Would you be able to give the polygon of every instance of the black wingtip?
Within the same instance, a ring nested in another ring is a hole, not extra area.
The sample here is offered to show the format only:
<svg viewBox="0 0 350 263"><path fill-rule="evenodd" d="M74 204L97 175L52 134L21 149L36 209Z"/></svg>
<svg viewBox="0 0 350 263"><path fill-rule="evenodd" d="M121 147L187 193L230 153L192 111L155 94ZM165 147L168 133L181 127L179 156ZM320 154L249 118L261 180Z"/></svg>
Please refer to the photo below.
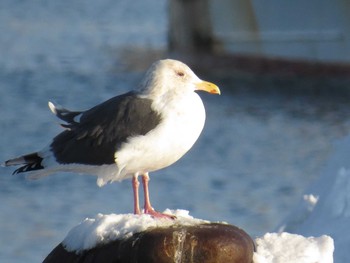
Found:
<svg viewBox="0 0 350 263"><path fill-rule="evenodd" d="M37 152L29 154L5 161L4 166L8 166L23 165L17 169L13 172L13 175L24 172L35 170L44 169L42 162L43 158L39 156Z"/></svg>
<svg viewBox="0 0 350 263"><path fill-rule="evenodd" d="M37 163L33 163L25 165L15 170L12 174L15 175L19 173L21 173L37 170L44 169L44 168L41 163L41 162Z"/></svg>

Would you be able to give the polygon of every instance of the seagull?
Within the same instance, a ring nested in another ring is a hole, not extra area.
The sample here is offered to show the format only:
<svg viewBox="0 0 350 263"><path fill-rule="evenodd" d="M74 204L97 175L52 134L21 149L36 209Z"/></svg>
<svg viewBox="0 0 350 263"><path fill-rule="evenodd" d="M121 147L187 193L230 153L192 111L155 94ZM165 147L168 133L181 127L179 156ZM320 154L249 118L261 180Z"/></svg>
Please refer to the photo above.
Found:
<svg viewBox="0 0 350 263"><path fill-rule="evenodd" d="M59 172L70 172L97 175L97 186L102 186L110 182L119 181L130 178L132 182L135 214L145 213L157 218L171 217L155 210L151 204L149 194L149 173L169 166L176 162L191 148L198 138L204 126L205 120L205 109L202 101L196 91L204 91L214 94L220 94L220 90L215 84L202 80L185 64L176 60L167 59L154 62L146 73L137 89L114 97L86 111L71 111L60 106L56 106L51 102L47 103L50 109L62 122L63 131L53 138L49 145L42 150L5 161L4 166L22 165L12 173L27 173L29 178L35 179ZM144 194L144 208L142 212L139 205L139 176L141 176Z"/></svg>

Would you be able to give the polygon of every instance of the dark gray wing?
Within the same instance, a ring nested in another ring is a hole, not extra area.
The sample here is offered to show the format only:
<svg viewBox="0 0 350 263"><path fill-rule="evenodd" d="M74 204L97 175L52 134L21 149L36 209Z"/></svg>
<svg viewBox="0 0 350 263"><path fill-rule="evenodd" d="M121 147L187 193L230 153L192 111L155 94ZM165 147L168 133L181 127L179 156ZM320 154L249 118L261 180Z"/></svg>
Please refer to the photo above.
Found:
<svg viewBox="0 0 350 263"><path fill-rule="evenodd" d="M94 165L111 164L115 162L114 157L115 153L120 147L122 143L127 142L128 138L139 135L144 135L157 126L161 120L161 116L151 108L151 99L140 98L135 92L130 92L125 94L112 98L82 113L79 123L71 121L66 127L69 128L56 136L51 144L51 148L58 162L66 164L71 163L87 164Z"/></svg>

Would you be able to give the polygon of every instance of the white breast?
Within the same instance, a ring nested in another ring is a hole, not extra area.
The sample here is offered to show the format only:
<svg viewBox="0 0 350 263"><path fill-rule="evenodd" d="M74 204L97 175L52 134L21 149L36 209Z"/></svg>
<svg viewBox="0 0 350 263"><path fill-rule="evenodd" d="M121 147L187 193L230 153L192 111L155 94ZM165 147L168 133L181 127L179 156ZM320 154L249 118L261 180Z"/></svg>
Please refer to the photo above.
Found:
<svg viewBox="0 0 350 263"><path fill-rule="evenodd" d="M161 169L172 164L181 158L193 145L198 138L203 128L205 120L205 110L201 99L196 93L192 92L190 96L186 96L176 100L176 103L169 102L162 111L162 122L153 130L143 136L138 136L131 139L122 146L121 150L116 153L116 163L120 170L120 177L116 180L121 180L137 172L149 172Z"/></svg>

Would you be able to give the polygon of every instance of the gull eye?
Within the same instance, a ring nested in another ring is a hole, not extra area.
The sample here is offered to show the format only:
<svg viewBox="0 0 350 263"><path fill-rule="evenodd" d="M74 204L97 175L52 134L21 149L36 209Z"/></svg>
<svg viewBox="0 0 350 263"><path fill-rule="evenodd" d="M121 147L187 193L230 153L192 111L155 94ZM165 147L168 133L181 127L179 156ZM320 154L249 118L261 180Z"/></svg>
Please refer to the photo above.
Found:
<svg viewBox="0 0 350 263"><path fill-rule="evenodd" d="M184 75L186 74L182 71L176 71L176 75L180 77L186 76Z"/></svg>

